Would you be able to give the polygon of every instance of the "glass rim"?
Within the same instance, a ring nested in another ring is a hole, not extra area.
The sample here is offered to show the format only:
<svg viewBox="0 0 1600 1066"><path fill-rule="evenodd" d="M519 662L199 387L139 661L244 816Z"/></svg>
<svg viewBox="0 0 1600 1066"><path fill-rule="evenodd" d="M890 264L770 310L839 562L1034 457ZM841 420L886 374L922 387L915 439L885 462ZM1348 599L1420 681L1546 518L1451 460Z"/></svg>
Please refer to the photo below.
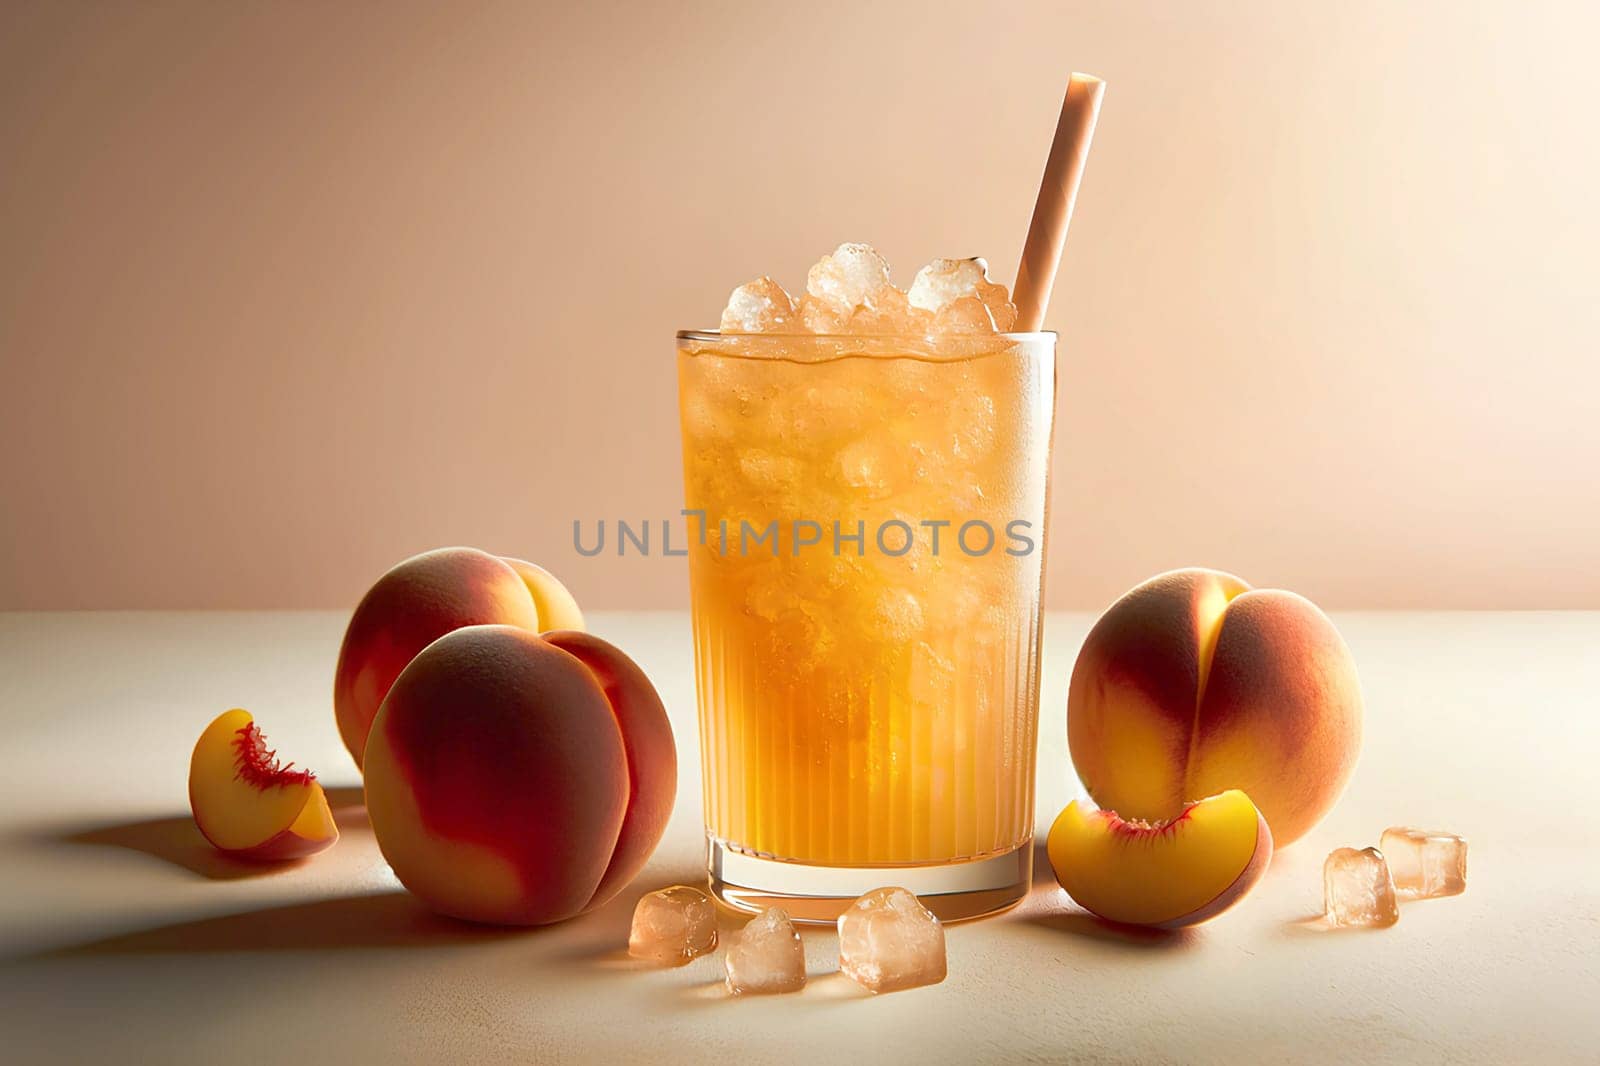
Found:
<svg viewBox="0 0 1600 1066"><path fill-rule="evenodd" d="M925 333L886 333L882 334L848 333L775 332L725 333L718 329L684 329L676 331L676 339L712 343L735 340L789 340L802 339L829 342L833 341L856 342L867 340L899 340L904 339L945 341L953 339L968 340L980 338L995 338L1019 343L1059 340L1059 334L1054 331L1008 332L932 335Z"/></svg>

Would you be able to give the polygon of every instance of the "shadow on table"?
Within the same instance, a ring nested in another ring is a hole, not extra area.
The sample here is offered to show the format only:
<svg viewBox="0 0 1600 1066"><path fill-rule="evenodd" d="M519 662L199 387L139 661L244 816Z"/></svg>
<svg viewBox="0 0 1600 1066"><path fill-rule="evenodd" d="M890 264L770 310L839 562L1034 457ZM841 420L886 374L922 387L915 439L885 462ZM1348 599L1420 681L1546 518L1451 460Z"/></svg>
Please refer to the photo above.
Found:
<svg viewBox="0 0 1600 1066"><path fill-rule="evenodd" d="M807 982L804 988L788 995L804 996L813 1006L820 1002L867 1002L877 997L836 969L808 972ZM676 1009L713 1007L722 1004L732 1004L752 997L736 995L728 990L725 979L719 976L714 979L673 989L668 1000Z"/></svg>
<svg viewBox="0 0 1600 1066"><path fill-rule="evenodd" d="M1019 920L1024 923L1094 941L1123 947L1142 952L1182 951L1197 947L1203 938L1196 928L1169 930L1111 922L1080 910L1062 910L1026 915Z"/></svg>
<svg viewBox="0 0 1600 1066"><path fill-rule="evenodd" d="M1334 925L1322 911L1314 913L1310 913L1300 918L1287 920L1282 926L1281 935L1287 938L1301 938L1331 936L1343 936L1385 931L1390 927L1382 926L1356 925Z"/></svg>
<svg viewBox="0 0 1600 1066"><path fill-rule="evenodd" d="M597 969L624 972L659 969L661 965L631 957L627 947L633 913L640 899L651 892L678 885L687 885L703 891L708 890L704 863L698 860L690 860L647 870L615 897L583 916L584 935L580 942L559 948L550 958L565 963L579 964ZM748 916L738 915L719 904L717 910L719 933L723 937L742 927Z"/></svg>
<svg viewBox="0 0 1600 1066"><path fill-rule="evenodd" d="M351 832L370 832L370 825L364 804L363 788L359 784L345 786L324 786L324 791L336 823L342 833Z"/></svg>
<svg viewBox="0 0 1600 1066"><path fill-rule="evenodd" d="M71 829L46 835L51 842L118 847L143 853L212 880L233 880L270 876L302 865L306 860L283 862L251 862L233 858L219 851L203 837L190 814L174 817ZM370 832L360 786L338 786L324 789L341 834Z"/></svg>
<svg viewBox="0 0 1600 1066"><path fill-rule="evenodd" d="M130 955L180 954L442 946L496 940L531 932L526 929L470 924L434 914L407 893L398 891L321 900L171 924L39 953L35 959L51 959Z"/></svg>
<svg viewBox="0 0 1600 1066"><path fill-rule="evenodd" d="M1030 889L1034 892L1055 890L1059 888L1048 857L1046 840L1036 836L1033 847L1033 866Z"/></svg>

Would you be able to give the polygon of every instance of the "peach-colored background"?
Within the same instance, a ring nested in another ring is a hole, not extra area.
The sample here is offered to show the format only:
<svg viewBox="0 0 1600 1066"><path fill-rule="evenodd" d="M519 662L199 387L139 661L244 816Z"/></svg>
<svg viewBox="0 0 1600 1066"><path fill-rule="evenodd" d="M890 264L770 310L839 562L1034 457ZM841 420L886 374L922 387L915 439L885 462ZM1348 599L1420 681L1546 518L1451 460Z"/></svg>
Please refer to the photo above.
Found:
<svg viewBox="0 0 1600 1066"><path fill-rule="evenodd" d="M810 261L843 238L875 241L906 276L929 256L983 253L1009 281L1067 69L1100 73L1110 87L1050 325L1064 337L1049 601L1094 607L1153 570L1201 562L1300 590L1332 606L1600 606L1600 277L1599 71L1591 53L1600 18L1579 4L1024 3L1008 4L433 4L5 3L0 9L0 491L4 509L0 607L349 605L388 563L437 543L468 542L545 562L591 607L681 605L687 585L676 559L579 559L571 545L572 521L673 515L679 502L671 331L713 322L728 287L763 270L796 284Z"/></svg>

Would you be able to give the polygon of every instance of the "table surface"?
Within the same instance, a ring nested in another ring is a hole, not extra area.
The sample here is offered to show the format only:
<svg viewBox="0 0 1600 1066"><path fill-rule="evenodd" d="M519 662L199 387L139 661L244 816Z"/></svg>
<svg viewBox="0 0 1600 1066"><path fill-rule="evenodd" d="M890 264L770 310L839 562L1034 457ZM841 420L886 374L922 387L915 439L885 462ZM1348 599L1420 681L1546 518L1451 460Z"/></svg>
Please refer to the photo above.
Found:
<svg viewBox="0 0 1600 1066"><path fill-rule="evenodd" d="M1280 852L1253 895L1216 921L1176 935L1135 937L1089 919L1041 871L1026 902L1006 915L948 930L949 978L939 986L871 998L836 973L837 938L825 928L804 934L811 982L800 995L733 1000L721 989L721 954L675 970L639 970L622 952L632 905L644 890L703 879L689 623L683 614L600 614L591 627L632 654L660 686L683 754L679 804L661 847L633 887L595 913L553 928L504 932L433 918L399 888L376 848L361 808L357 774L337 738L328 694L344 616L333 612L0 614L0 1037L7 1062L95 1062L113 1051L133 1061L218 1063L304 1061L790 1061L845 1051L880 1061L1595 1061L1600 1047L1600 871L1593 783L1600 738L1600 613L1346 614L1335 617L1360 663L1367 702L1366 747L1346 798L1308 838ZM204 845L187 813L185 780L192 741L214 714L237 704L254 710L274 745L328 782L343 836L332 852L284 869L235 866ZM1394 822L1449 829L1471 837L1468 891L1460 897L1408 904L1387 931L1329 931L1319 927L1321 861L1332 846L1370 844ZM1065 681L1091 618L1068 613L1047 618L1040 737L1038 829L1078 791L1065 754Z"/></svg>

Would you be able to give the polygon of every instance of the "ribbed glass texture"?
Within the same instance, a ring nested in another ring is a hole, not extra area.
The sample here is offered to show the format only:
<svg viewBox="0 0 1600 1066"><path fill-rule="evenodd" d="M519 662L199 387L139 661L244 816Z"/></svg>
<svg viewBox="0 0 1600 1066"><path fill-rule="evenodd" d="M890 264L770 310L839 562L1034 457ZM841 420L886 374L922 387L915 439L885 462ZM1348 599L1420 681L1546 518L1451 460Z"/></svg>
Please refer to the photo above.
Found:
<svg viewBox="0 0 1600 1066"><path fill-rule="evenodd" d="M817 865L866 866L966 861L1014 849L1031 837L1039 671L1040 607L1054 387L1054 335L971 336L939 342L894 338L727 337L685 333L679 337L679 382L684 458L706 826L711 836L746 854Z"/></svg>

